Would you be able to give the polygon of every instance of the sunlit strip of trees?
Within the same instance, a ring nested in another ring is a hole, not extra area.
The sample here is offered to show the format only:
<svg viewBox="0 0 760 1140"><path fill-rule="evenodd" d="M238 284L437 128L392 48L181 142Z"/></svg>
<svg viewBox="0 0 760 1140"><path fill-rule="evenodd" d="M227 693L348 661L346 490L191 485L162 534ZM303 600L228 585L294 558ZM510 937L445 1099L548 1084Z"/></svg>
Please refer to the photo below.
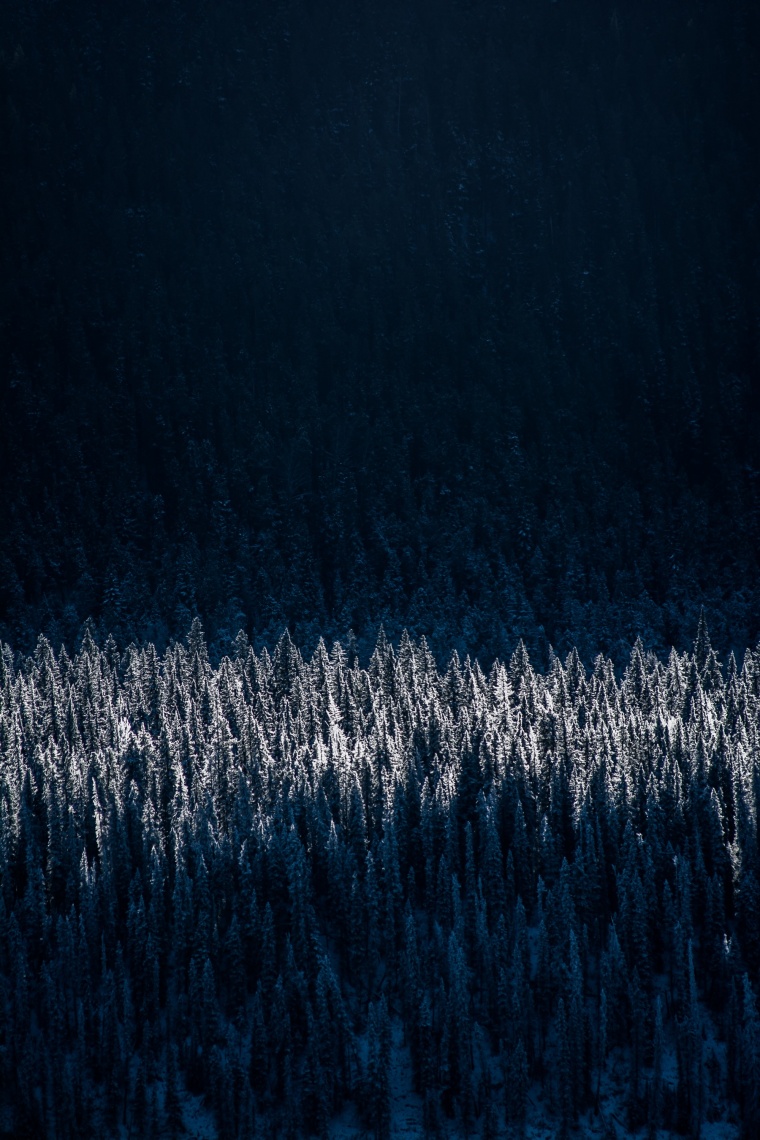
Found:
<svg viewBox="0 0 760 1140"><path fill-rule="evenodd" d="M253 653L244 635L214 669L199 624L160 658L153 647L97 645L88 632L74 657L40 639L32 657L0 653L0 1115L13 1136L180 1136L191 1094L203 1096L221 1137L327 1135L335 1115L352 1110L377 1139L388 1136L393 1112L391 1071L407 1063L427 1136L453 1126L458 1134L494 1137L523 1126L538 1103L564 1133L588 1111L624 1113L626 1127L667 1128L697 1138L706 1121L734 1121L751 1137L760 1117L760 1031L756 999L760 970L757 810L760 793L760 652L719 662L702 621L692 652L663 663L636 644L621 677L603 657L587 672L574 651L538 674L522 646L488 673L454 654L441 671L424 641L380 639L366 667L343 645L319 646L307 661L285 633L272 653ZM613 1069L624 1081L614 1101L609 1076Z"/></svg>

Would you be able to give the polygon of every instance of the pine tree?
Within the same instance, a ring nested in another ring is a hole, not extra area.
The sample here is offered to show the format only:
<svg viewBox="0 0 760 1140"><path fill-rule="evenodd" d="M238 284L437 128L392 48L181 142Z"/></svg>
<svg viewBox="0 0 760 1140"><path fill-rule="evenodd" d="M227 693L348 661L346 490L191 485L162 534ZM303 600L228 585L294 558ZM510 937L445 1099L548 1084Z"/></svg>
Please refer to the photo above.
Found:
<svg viewBox="0 0 760 1140"><path fill-rule="evenodd" d="M184 1132L184 1121L178 1089L178 1079L176 1049L173 1044L168 1044L167 1049L165 1103L164 1107L168 1132L172 1140L179 1135Z"/></svg>
<svg viewBox="0 0 760 1140"><path fill-rule="evenodd" d="M366 1108L367 1122L376 1140L384 1140L389 1136L391 1119L390 1108L390 1025L384 997L375 1005L370 1003L368 1026L368 1054L366 1076Z"/></svg>
<svg viewBox="0 0 760 1140"><path fill-rule="evenodd" d="M508 1125L513 1124L521 1125L525 1122L529 1084L529 1076L528 1061L522 1037L518 1037L515 1046L507 1052L506 1060L503 1065L505 1097L505 1118Z"/></svg>
<svg viewBox="0 0 760 1140"><path fill-rule="evenodd" d="M314 1134L321 1140L328 1136L328 1092L325 1082L325 1074L321 1064L313 1017L310 1010L306 1054L304 1064L302 1094L302 1109L304 1116L304 1123L310 1134Z"/></svg>
<svg viewBox="0 0 760 1140"><path fill-rule="evenodd" d="M250 1013L251 1036L250 1043L250 1060L249 1073L251 1086L257 1098L261 1098L267 1089L269 1074L269 1059L268 1036L264 1016L261 982L255 992Z"/></svg>
<svg viewBox="0 0 760 1140"><path fill-rule="evenodd" d="M640 1126L643 1108L641 1083L643 1068L647 1060L646 1052L648 1037L647 1006L646 998L639 978L638 967L634 967L630 989L631 1021L631 1071L628 1101L628 1125L632 1131Z"/></svg>
<svg viewBox="0 0 760 1140"><path fill-rule="evenodd" d="M655 1000L654 1034L653 1045L653 1067L652 1078L649 1093L648 1120L648 1135L651 1140L655 1140L662 1122L663 1108L663 1074L664 1052L664 1036L661 1000L659 994Z"/></svg>
<svg viewBox="0 0 760 1140"><path fill-rule="evenodd" d="M572 1103L574 1113L581 1105L585 1095L586 1057L585 1026L582 970L575 931L571 930L569 940L568 973L566 990L567 996L566 1010L567 1014L567 1028L572 1090Z"/></svg>
<svg viewBox="0 0 760 1140"><path fill-rule="evenodd" d="M567 1021L564 998L560 997L558 1004L555 1025L557 1064L557 1097L561 1126L561 1136L566 1136L575 1112L573 1080L573 1070Z"/></svg>
<svg viewBox="0 0 760 1140"><path fill-rule="evenodd" d="M745 973L743 980L743 1024L741 1038L741 1091L743 1136L751 1137L760 1119L760 1019L758 1015L756 999L748 977Z"/></svg>
<svg viewBox="0 0 760 1140"><path fill-rule="evenodd" d="M600 1100L601 1081L606 1067L608 1042L608 1018L606 989L602 988L600 994L597 1051L597 1080L595 1102L598 1111Z"/></svg>
<svg viewBox="0 0 760 1140"><path fill-rule="evenodd" d="M147 1135L149 1109L144 1067L138 1060L135 1082L134 1093L132 1101L132 1125L137 1135Z"/></svg>
<svg viewBox="0 0 760 1140"><path fill-rule="evenodd" d="M687 1073L689 1104L689 1124L691 1134L698 1140L700 1135L703 1115L704 1086L702 1028L702 1017L697 992L691 941L688 947L688 1004L686 1029L687 1055Z"/></svg>

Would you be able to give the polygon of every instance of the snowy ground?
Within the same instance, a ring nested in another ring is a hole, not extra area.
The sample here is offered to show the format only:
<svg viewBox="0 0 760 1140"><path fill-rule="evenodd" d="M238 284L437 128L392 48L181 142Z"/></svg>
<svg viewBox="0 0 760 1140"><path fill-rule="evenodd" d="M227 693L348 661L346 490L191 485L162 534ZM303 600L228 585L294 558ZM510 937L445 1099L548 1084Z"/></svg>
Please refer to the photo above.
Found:
<svg viewBox="0 0 760 1140"><path fill-rule="evenodd" d="M187 1095L183 1102L183 1114L187 1135L187 1140L216 1140L217 1133L212 1114L205 1108L202 1097Z"/></svg>

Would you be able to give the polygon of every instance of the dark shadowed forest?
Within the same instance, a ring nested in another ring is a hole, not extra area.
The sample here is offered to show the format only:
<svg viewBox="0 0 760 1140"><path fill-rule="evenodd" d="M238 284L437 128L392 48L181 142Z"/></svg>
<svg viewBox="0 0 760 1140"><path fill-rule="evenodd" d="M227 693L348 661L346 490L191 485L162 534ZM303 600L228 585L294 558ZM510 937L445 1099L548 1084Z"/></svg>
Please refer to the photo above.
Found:
<svg viewBox="0 0 760 1140"><path fill-rule="evenodd" d="M622 1139L757 1140L760 1130L760 4L744 0L5 0L0 1L0 1136L21 1140L468 1140Z"/></svg>
<svg viewBox="0 0 760 1140"><path fill-rule="evenodd" d="M0 130L3 142L0 261L0 631L15 648L32 650L39 632L73 646L86 617L122 645L151 638L161 649L199 614L217 658L243 627L257 646L274 643L287 624L301 646L354 632L368 655L381 621L394 639L405 626L441 656L475 654L486 668L521 638L545 665L549 643L564 654L575 645L587 666L601 650L624 666L636 636L661 655L690 648L702 604L721 653L754 644L760 631L760 385L758 373L759 8L748 0L383 0L129 0L13 0L0 6Z"/></svg>

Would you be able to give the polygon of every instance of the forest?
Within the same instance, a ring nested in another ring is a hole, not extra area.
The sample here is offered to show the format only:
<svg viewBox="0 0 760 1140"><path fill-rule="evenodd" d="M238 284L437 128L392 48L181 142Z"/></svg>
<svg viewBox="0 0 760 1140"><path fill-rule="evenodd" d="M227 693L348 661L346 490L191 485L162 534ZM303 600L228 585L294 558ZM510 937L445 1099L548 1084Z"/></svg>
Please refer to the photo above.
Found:
<svg viewBox="0 0 760 1140"><path fill-rule="evenodd" d="M0 0L0 1140L514 1140L621 1139L757 1140L760 1135L760 199L760 3L741 0Z"/></svg>
<svg viewBox="0 0 760 1140"><path fill-rule="evenodd" d="M0 652L0 1128L12 1137L89 1138L412 1137L756 1137L760 1118L760 900L757 820L760 795L760 649L720 662L702 619L692 648L663 662L637 642L620 676L602 655L588 671L574 650L538 673L522 643L488 672L454 652L440 669L426 642L403 635L395 647L382 632L365 666L351 640L304 657L288 635L257 654L241 632L232 653L213 667L199 621L161 656L151 644L120 651L112 638L99 646L88 629L73 656L40 637L31 656Z"/></svg>
<svg viewBox="0 0 760 1140"><path fill-rule="evenodd" d="M716 647L739 656L760 637L760 238L757 193L760 138L760 5L745 0L111 0L13 0L0 4L0 136L4 150L0 214L0 638L28 653L40 634L72 647L89 617L101 637L165 647L201 616L213 656L228 653L240 627L259 650L287 628L304 649L354 634L368 658L381 622L393 640L406 628L443 660L455 648L487 668L523 639L537 664L575 647L588 667L600 651L624 667L636 636L661 656L688 650L704 605Z"/></svg>

